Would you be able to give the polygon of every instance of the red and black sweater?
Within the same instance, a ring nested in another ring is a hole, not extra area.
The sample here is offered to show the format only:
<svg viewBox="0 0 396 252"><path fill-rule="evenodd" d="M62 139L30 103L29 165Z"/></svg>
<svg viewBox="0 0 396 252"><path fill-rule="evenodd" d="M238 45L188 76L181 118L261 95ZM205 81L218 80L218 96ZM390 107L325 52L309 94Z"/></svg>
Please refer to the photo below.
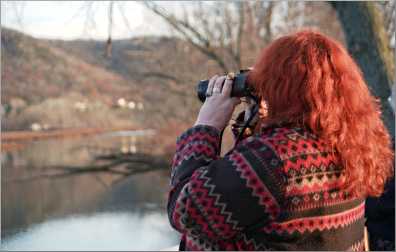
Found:
<svg viewBox="0 0 396 252"><path fill-rule="evenodd" d="M177 148L172 165L171 184L168 205L168 215L172 226L182 234L181 249L190 250L362 250L364 233L364 200L353 197L340 188L340 179L345 175L342 167L326 144L307 130L293 127L281 126L264 128L261 133L243 140L232 150L223 157L219 157L220 132L213 127L200 125L185 131L177 140Z"/></svg>

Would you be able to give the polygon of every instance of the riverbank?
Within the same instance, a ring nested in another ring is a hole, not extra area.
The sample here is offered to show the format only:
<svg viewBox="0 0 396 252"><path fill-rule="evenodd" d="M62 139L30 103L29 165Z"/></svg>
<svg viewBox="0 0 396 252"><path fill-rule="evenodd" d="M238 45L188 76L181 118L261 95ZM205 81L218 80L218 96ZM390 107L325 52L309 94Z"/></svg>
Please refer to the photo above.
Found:
<svg viewBox="0 0 396 252"><path fill-rule="evenodd" d="M112 127L110 128L69 128L52 130L44 131L11 131L1 132L1 151L5 152L21 148L27 143L33 141L49 139L58 138L66 138L81 137L109 132L120 131L138 130L134 127Z"/></svg>

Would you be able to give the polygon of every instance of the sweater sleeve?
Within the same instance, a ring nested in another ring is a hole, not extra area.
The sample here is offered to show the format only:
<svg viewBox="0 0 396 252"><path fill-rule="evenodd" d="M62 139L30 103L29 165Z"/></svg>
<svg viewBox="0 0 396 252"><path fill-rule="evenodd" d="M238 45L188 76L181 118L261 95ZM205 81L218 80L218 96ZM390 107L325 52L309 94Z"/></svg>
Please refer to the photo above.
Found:
<svg viewBox="0 0 396 252"><path fill-rule="evenodd" d="M250 137L244 140L235 148L222 158L218 155L220 139L220 134L218 130L210 126L198 125L184 132L177 140L177 149L172 163L171 182L171 188L168 201L168 214L170 222L175 229L182 233L186 233L192 236L203 236L213 240L226 239L232 238L238 233L258 224L262 225L276 219L280 213L283 191L284 179L281 172L282 163L274 151L265 144L265 140L260 137Z"/></svg>

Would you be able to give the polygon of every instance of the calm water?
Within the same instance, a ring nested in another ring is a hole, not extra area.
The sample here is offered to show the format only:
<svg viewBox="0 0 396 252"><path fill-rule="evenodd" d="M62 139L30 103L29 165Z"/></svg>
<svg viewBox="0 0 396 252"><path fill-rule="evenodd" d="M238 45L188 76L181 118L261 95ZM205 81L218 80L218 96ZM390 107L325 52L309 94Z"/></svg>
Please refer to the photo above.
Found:
<svg viewBox="0 0 396 252"><path fill-rule="evenodd" d="M136 153L154 153L151 142L153 131L142 131L134 132L124 131L77 139L39 141L31 143L23 148L15 151L1 154L2 176L2 203L1 250L157 250L176 245L178 241L178 235L169 225L166 214L166 202L169 171L165 169L156 169L126 177L122 175L107 172L97 173L85 173L76 175L56 176L65 172L64 167L82 167L103 165L105 161L96 159L97 156L114 154L132 156Z"/></svg>

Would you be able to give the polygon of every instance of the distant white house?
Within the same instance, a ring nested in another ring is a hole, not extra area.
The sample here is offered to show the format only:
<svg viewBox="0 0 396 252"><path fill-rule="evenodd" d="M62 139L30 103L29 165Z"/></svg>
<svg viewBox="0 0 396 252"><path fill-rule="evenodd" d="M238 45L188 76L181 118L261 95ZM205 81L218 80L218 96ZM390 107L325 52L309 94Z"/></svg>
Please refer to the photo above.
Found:
<svg viewBox="0 0 396 252"><path fill-rule="evenodd" d="M41 131L42 130L42 126L38 123L32 123L30 127L32 131Z"/></svg>
<svg viewBox="0 0 396 252"><path fill-rule="evenodd" d="M122 108L127 108L133 110L135 109L142 110L144 109L143 103L142 102L128 101L124 98L119 98L117 101L117 105Z"/></svg>
<svg viewBox="0 0 396 252"><path fill-rule="evenodd" d="M125 145L121 146L121 153L125 154L128 153L129 153L129 147Z"/></svg>
<svg viewBox="0 0 396 252"><path fill-rule="evenodd" d="M137 153L137 146L135 145L131 145L129 149L129 153L133 153L133 154Z"/></svg>
<svg viewBox="0 0 396 252"><path fill-rule="evenodd" d="M123 98L119 98L117 101L118 106L123 108L127 106L127 101Z"/></svg>
<svg viewBox="0 0 396 252"><path fill-rule="evenodd" d="M88 107L86 103L85 102L81 102L79 101L74 104L74 108L79 111L82 112L86 111Z"/></svg>
<svg viewBox="0 0 396 252"><path fill-rule="evenodd" d="M131 101L129 102L128 103L128 108L133 110L133 108L134 110L136 106L135 102Z"/></svg>

